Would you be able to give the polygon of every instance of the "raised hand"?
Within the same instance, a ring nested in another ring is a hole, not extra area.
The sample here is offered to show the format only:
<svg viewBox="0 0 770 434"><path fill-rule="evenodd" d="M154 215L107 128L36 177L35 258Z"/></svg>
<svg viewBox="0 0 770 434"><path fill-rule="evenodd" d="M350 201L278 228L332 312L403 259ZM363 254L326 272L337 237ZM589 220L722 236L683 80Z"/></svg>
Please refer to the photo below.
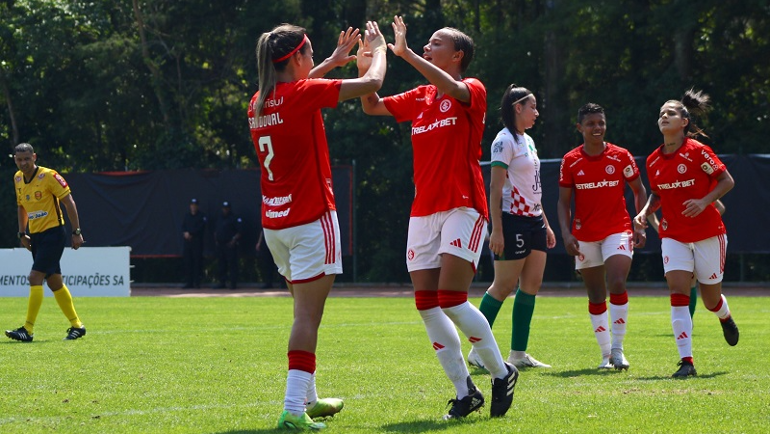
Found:
<svg viewBox="0 0 770 434"><path fill-rule="evenodd" d="M388 48L396 55L400 57L404 55L408 49L406 41L406 34L407 30L406 25L403 20L403 17L399 16L395 16L392 25L393 31L394 29L395 43L393 44L388 43Z"/></svg>
<svg viewBox="0 0 770 434"><path fill-rule="evenodd" d="M368 21L366 24L365 38L365 42L369 47L372 53L378 49L382 50L386 50L386 43L384 38L380 30L376 21Z"/></svg>
<svg viewBox="0 0 770 434"><path fill-rule="evenodd" d="M358 47L356 55L356 59L357 65L359 71L359 75L362 75L366 73L370 67L372 62L372 56L371 47L369 46L369 42L365 39L359 38L358 43Z"/></svg>
<svg viewBox="0 0 770 434"><path fill-rule="evenodd" d="M356 56L348 54L356 43L360 40L360 34L359 29L354 29L350 27L345 31L341 31L339 36L337 45L334 51L328 60L334 67L338 67L343 66L351 61L356 59Z"/></svg>

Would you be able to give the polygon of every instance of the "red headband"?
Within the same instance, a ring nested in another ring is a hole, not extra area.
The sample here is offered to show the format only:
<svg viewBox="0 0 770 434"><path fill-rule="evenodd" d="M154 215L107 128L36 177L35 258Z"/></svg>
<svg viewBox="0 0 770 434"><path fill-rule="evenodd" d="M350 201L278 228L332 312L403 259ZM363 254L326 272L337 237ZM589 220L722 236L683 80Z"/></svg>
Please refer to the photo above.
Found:
<svg viewBox="0 0 770 434"><path fill-rule="evenodd" d="M272 59L272 63L279 63L289 58L301 49L307 40L308 39L306 35L303 35L303 38L296 48L295 48L291 51L285 55L277 59L273 60Z"/></svg>

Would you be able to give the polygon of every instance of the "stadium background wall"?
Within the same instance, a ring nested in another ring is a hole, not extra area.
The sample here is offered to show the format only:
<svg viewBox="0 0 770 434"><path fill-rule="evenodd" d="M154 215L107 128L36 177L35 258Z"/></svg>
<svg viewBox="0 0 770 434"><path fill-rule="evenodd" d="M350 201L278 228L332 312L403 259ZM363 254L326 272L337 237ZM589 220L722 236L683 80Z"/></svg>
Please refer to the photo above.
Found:
<svg viewBox="0 0 770 434"><path fill-rule="evenodd" d="M176 279L181 267L180 257L182 250L181 224L191 198L196 197L209 220L205 250L207 257L213 254L212 231L223 201L229 201L235 214L244 219L244 232L240 246L245 268L253 266L254 248L260 229L259 170L200 170L191 169L137 172L65 173L65 177L72 187L89 247L131 246L132 263L159 263L158 271L131 276L135 281L160 282ZM770 281L770 266L766 261L770 248L770 234L762 229L770 218L770 154L748 155L720 155L736 181L736 187L723 198L727 211L724 217L729 238L726 281ZM356 281L355 258L356 246L378 237L394 237L405 241L406 226L398 233L355 233L355 199L356 195L354 165L333 166L333 179L341 231L341 238L346 273L337 280ZM542 160L541 172L544 193L543 204L557 236L557 247L549 252L545 281L576 281L571 259L564 251L557 222L558 178L560 160ZM629 281L664 281L659 257L660 243L655 232L649 229L647 247L637 250ZM3 206L6 231L13 231L12 236L3 235L3 247L15 247L15 207ZM477 280L490 281L492 276L488 251L484 253ZM405 271L402 275L388 277L389 282L408 282L408 276ZM644 182L648 188L643 158L637 158ZM633 216L633 196L628 188L626 202ZM260 278L244 270L244 281ZM490 166L483 164L484 172L487 178ZM8 182L2 184L2 190L8 189ZM389 257L403 258L400 254Z"/></svg>

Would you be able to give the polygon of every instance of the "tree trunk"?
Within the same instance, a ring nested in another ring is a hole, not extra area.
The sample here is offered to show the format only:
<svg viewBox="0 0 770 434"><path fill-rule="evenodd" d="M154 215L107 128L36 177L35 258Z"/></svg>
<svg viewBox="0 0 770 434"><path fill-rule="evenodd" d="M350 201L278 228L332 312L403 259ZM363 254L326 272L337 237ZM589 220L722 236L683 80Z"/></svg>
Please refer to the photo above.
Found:
<svg viewBox="0 0 770 434"><path fill-rule="evenodd" d="M19 136L18 127L16 123L14 110L10 94L6 80L4 75L0 75L0 83L2 83L2 87L8 110L11 124L11 131L12 135L11 140L11 144L15 147L19 142Z"/></svg>
<svg viewBox="0 0 770 434"><path fill-rule="evenodd" d="M561 86L561 79L564 75L564 63L557 33L553 30L548 30L545 35L544 42L544 59L545 63L544 82L544 93L542 99L542 108L544 127L544 142L541 148L541 158L560 158L568 146L568 138L564 126L568 120L565 109L568 105L567 97ZM550 7L546 10L546 14L554 14L554 10L558 7L558 0L550 2Z"/></svg>
<svg viewBox="0 0 770 434"><path fill-rule="evenodd" d="M144 63L148 68L152 76L152 86L159 104L163 119L165 125L169 126L169 110L163 94L162 79L160 71L151 58L146 37L144 24L142 15L139 7L138 0L132 0L135 20L139 34L141 43L142 56Z"/></svg>

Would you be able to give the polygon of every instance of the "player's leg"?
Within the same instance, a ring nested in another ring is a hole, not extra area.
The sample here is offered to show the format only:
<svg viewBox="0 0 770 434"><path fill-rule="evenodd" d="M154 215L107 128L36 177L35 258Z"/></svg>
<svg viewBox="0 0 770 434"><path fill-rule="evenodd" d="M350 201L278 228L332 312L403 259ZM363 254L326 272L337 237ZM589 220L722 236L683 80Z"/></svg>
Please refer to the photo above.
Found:
<svg viewBox="0 0 770 434"><path fill-rule="evenodd" d="M689 306L688 306L691 318L693 318L697 305L697 292L698 284L697 279L693 276L691 283L690 296L690 302Z"/></svg>
<svg viewBox="0 0 770 434"><path fill-rule="evenodd" d="M485 293L480 304L479 309L486 319L487 319L491 329L506 298L512 293L514 288L517 286L524 259L514 260L498 260L494 259L493 266L495 271L493 283ZM468 355L468 363L473 366L484 369L486 369L483 362L478 354L472 348ZM497 254L492 256L497 258Z"/></svg>
<svg viewBox="0 0 770 434"><path fill-rule="evenodd" d="M511 294L518 284L520 274L523 263L523 259L519 260L494 260L494 278L492 284L485 293L480 304L479 309L492 327L499 312L506 298Z"/></svg>
<svg viewBox="0 0 770 434"><path fill-rule="evenodd" d="M504 416L512 402L513 390L518 374L514 367L505 363L487 320L479 310L467 300L469 287L472 281L481 253L481 244L486 227L486 221L476 210L460 208L450 211L442 225L440 250L441 256L441 269L438 285L439 304L442 310L462 332L467 338L493 378L492 403L490 407L491 417Z"/></svg>
<svg viewBox="0 0 770 434"><path fill-rule="evenodd" d="M722 235L698 242L694 244L695 275L700 283L701 290L704 306L718 317L723 330L724 337L728 344L732 346L737 345L739 338L739 331L733 319L726 299L721 291L724 269L725 254L727 245L727 235Z"/></svg>
<svg viewBox="0 0 770 434"><path fill-rule="evenodd" d="M288 368L286 392L284 402L284 411L279 420L279 427L288 427L297 426L313 429L321 428L325 425L313 421L306 413L306 401L316 368L316 350L318 338L318 331L323 315L325 303L336 276L342 272L339 235L339 227L335 212L329 212L316 222L292 228L275 231L265 231L265 239L274 254L281 273L291 282L290 289L294 299L294 319L288 346Z"/></svg>
<svg viewBox="0 0 770 434"><path fill-rule="evenodd" d="M47 284L52 291L55 299L61 310L70 323L70 328L67 329L67 333L66 340L74 340L83 337L86 333L86 329L79 317L75 309L73 299L69 290L63 282L61 274L53 274L46 279Z"/></svg>
<svg viewBox="0 0 770 434"><path fill-rule="evenodd" d="M30 291L28 301L28 307L26 315L26 319L24 325L14 330L6 330L5 333L8 338L23 342L31 342L34 338L34 327L36 320L44 299L44 294L43 283L45 274L39 271L31 270L28 279L30 286Z"/></svg>
<svg viewBox="0 0 770 434"><path fill-rule="evenodd" d="M588 301L588 309L591 326L602 356L602 361L598 367L600 369L609 369L613 367L610 361L611 351L611 338L606 298L607 291L606 286L606 270L602 253L602 242L579 242L580 255L576 257L575 266L583 281L587 291Z"/></svg>
<svg viewBox="0 0 770 434"><path fill-rule="evenodd" d="M460 338L456 328L452 322L442 310L439 304L438 292L441 261L439 253L441 239L440 224L445 218L445 213L439 213L428 216L410 218L408 230L406 259L407 267L415 292L415 305L421 317L432 347L445 374L454 386L456 398L452 400L454 404L450 412L450 417L462 417L482 406L484 401L482 396L472 381L463 357Z"/></svg>
<svg viewBox="0 0 770 434"><path fill-rule="evenodd" d="M512 326L511 349L507 361L518 368L532 367L547 368L552 367L537 360L527 353L528 343L537 294L542 285L543 276L547 256L545 250L540 250L538 244L537 249L533 249L524 261L520 279L520 286L515 295L512 316Z"/></svg>
<svg viewBox="0 0 770 434"><path fill-rule="evenodd" d="M615 369L624 370L629 368L629 364L624 355L623 343L626 333L629 309L626 282L632 264L633 248L632 234L626 232L609 235L602 244L602 254L604 259L607 284L610 300L610 312L612 340L611 349L611 362Z"/></svg>
<svg viewBox="0 0 770 434"><path fill-rule="evenodd" d="M692 320L689 314L689 298L690 284L694 267L694 257L692 251L688 245L669 238L661 239L662 256L664 260L664 272L670 292L671 308L671 318L672 328L680 359L679 368L673 375L674 379L697 375L694 366L691 337L692 333Z"/></svg>
<svg viewBox="0 0 770 434"><path fill-rule="evenodd" d="M588 299L588 311L592 329L602 357L602 361L598 367L601 369L609 369L613 367L610 361L611 351L611 337L608 312L606 298L605 269L605 265L599 265L580 269L579 271L587 291Z"/></svg>
<svg viewBox="0 0 770 434"><path fill-rule="evenodd" d="M288 413L297 418L301 418L305 415L307 395L316 369L316 352L318 336L318 329L322 319L325 302L336 276L332 275L326 275L318 279L307 282L291 284L294 297L294 318L288 346L288 371L286 392L284 402L284 413ZM288 416L282 415L283 420Z"/></svg>

